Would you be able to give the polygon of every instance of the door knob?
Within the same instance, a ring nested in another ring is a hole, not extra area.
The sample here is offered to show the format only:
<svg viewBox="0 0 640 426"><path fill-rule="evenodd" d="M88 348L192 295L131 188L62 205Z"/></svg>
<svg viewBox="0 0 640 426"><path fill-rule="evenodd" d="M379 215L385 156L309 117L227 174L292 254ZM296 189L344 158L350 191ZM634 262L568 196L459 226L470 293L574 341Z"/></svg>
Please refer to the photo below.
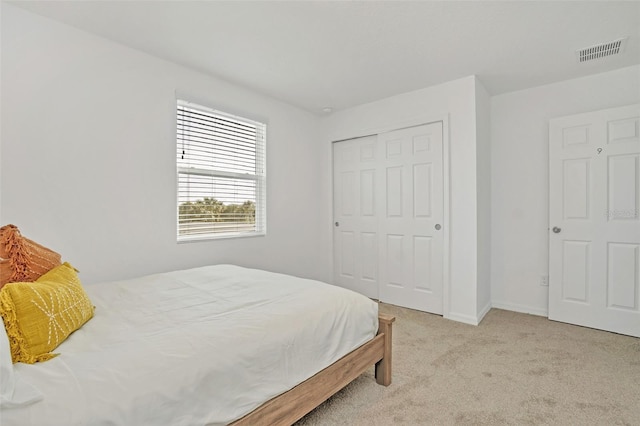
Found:
<svg viewBox="0 0 640 426"><path fill-rule="evenodd" d="M339 222L336 221L335 224L336 227L339 227Z"/></svg>
<svg viewBox="0 0 640 426"><path fill-rule="evenodd" d="M440 230L441 229L441 225L440 224L436 224L435 227L436 230Z"/></svg>
<svg viewBox="0 0 640 426"><path fill-rule="evenodd" d="M555 233L559 233L561 232L561 228L557 227L553 227L552 230Z"/></svg>

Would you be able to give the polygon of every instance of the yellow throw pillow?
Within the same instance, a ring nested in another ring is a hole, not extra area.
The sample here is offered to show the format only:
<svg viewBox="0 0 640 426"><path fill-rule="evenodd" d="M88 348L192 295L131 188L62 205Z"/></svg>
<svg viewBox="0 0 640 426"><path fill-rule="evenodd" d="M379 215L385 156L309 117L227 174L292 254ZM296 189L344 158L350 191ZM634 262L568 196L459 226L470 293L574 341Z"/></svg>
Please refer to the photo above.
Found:
<svg viewBox="0 0 640 426"><path fill-rule="evenodd" d="M75 269L67 262L44 274L34 282L7 283L0 291L0 314L3 318L10 342L12 358L13 362L33 363L50 359L57 355L50 353L72 333L93 317L94 307L83 289Z"/></svg>

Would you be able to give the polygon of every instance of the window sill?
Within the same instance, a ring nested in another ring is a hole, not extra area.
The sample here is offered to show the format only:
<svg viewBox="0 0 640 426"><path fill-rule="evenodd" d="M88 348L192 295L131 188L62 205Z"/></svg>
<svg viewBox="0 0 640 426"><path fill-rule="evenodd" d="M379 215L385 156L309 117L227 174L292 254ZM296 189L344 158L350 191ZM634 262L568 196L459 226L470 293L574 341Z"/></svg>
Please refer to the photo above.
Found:
<svg viewBox="0 0 640 426"><path fill-rule="evenodd" d="M253 232L251 233L226 233L222 235L212 235L186 236L180 237L177 239L177 243L180 244L197 242L208 241L235 239L262 237L266 236L266 232Z"/></svg>

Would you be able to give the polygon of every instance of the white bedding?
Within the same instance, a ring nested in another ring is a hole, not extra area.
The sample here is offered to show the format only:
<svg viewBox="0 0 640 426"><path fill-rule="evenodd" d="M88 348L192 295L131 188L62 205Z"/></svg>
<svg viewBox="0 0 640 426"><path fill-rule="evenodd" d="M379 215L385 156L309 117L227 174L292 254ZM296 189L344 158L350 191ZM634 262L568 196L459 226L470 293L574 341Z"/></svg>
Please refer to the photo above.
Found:
<svg viewBox="0 0 640 426"><path fill-rule="evenodd" d="M19 363L14 365L17 376L35 386L44 396L43 400L22 408L1 409L0 421L1 426L24 425L185 425L226 424L243 416L263 403L300 383L373 337L377 330L377 305L366 297L338 287L310 280L229 265L218 265L143 277L138 279L84 286L96 308L95 317L55 350L59 356L47 362L29 365Z"/></svg>

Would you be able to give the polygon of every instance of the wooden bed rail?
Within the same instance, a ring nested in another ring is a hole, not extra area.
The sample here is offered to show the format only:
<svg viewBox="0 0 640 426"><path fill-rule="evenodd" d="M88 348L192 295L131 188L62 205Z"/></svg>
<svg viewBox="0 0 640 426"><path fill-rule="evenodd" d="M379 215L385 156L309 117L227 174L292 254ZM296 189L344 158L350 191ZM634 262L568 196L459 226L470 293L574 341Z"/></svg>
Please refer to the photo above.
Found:
<svg viewBox="0 0 640 426"><path fill-rule="evenodd" d="M366 369L375 363L375 375L377 383L386 386L390 385L392 373L392 323L396 320L393 316L385 314L378 314L379 325L377 334L374 338L335 362L315 375L288 391L268 401L250 413L230 424L234 426L289 426L311 411L363 373Z"/></svg>

